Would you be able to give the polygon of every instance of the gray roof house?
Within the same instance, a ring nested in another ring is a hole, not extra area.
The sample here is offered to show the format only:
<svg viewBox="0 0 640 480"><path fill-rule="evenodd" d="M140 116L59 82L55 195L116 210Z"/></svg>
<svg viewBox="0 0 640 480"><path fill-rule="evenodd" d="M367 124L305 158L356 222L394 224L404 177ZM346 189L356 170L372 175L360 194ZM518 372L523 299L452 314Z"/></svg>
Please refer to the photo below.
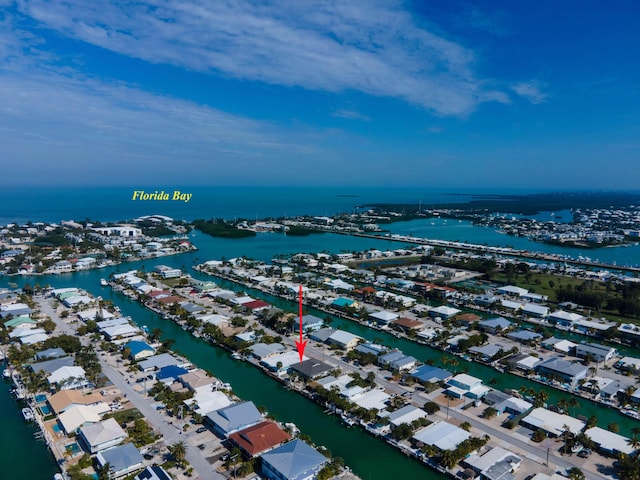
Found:
<svg viewBox="0 0 640 480"><path fill-rule="evenodd" d="M329 459L301 440L296 439L273 450L262 455L262 472L268 479L275 480L304 480L314 478L322 467L328 463Z"/></svg>
<svg viewBox="0 0 640 480"><path fill-rule="evenodd" d="M264 420L262 416L253 403L251 401L234 404L207 414L206 422L213 428L214 432L225 438L231 434L257 424Z"/></svg>
<svg viewBox="0 0 640 480"><path fill-rule="evenodd" d="M43 371L50 374L63 367L69 367L74 365L74 358L69 356L57 358L50 360L31 364L30 367L34 372Z"/></svg>
<svg viewBox="0 0 640 480"><path fill-rule="evenodd" d="M94 454L100 451L114 446L119 444L126 439L127 434L113 417L97 423L87 425L80 428L80 437L90 453Z"/></svg>
<svg viewBox="0 0 640 480"><path fill-rule="evenodd" d="M502 317L496 317L483 321L479 323L479 329L492 333L500 332L511 327L512 323L506 319Z"/></svg>
<svg viewBox="0 0 640 480"><path fill-rule="evenodd" d="M588 371L588 367L578 363L571 363L560 358L554 357L536 366L535 371L542 376L547 377L558 377L566 383L575 386L579 380L586 378Z"/></svg>
<svg viewBox="0 0 640 480"><path fill-rule="evenodd" d="M99 463L102 467L108 463L111 468L111 474L110 478L118 478L134 472L144 467L144 459L136 447L131 442L127 444L103 451L98 453L96 457Z"/></svg>

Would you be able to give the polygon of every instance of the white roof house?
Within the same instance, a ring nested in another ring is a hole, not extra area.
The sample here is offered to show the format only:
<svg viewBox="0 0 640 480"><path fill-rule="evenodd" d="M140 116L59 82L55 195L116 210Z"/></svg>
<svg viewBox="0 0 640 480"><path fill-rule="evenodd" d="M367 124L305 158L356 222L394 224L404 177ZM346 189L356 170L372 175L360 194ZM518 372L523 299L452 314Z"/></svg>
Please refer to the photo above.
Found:
<svg viewBox="0 0 640 480"><path fill-rule="evenodd" d="M509 295L520 296L524 295L528 293L528 290L523 288L512 285L508 285L508 286L501 287L496 290L499 294Z"/></svg>
<svg viewBox="0 0 640 480"><path fill-rule="evenodd" d="M403 424L410 424L414 421L422 418L426 418L428 415L425 411L421 409L411 405L407 405L389 414L387 418L392 425L397 426Z"/></svg>
<svg viewBox="0 0 640 480"><path fill-rule="evenodd" d="M94 405L77 405L67 410L58 416L58 420L67 434L74 432L81 426L101 421L101 415L111 411L110 407L105 402L101 402Z"/></svg>
<svg viewBox="0 0 640 480"><path fill-rule="evenodd" d="M471 436L470 433L452 424L442 421L438 421L417 432L412 438L417 442L421 442L425 444L434 446L441 450L454 450L458 445Z"/></svg>
<svg viewBox="0 0 640 480"><path fill-rule="evenodd" d="M379 410L383 410L386 407L385 402L389 400L390 396L381 390L371 390L361 395L352 402L356 403L359 406L366 409L371 409L375 408Z"/></svg>
<svg viewBox="0 0 640 480"><path fill-rule="evenodd" d="M109 419L85 426L80 428L80 436L89 448L90 453L94 453L119 444L126 439L127 434L113 417Z"/></svg>
<svg viewBox="0 0 640 480"><path fill-rule="evenodd" d="M612 453L617 452L627 454L632 454L637 448L633 447L630 442L630 439L616 433L597 427L593 427L586 430L585 433L600 449Z"/></svg>
<svg viewBox="0 0 640 480"><path fill-rule="evenodd" d="M336 330L327 338L327 343L336 345L341 348L345 350L349 350L356 347L361 340L363 340L362 338L349 332L341 330Z"/></svg>
<svg viewBox="0 0 640 480"><path fill-rule="evenodd" d="M447 319L456 315L462 311L455 308L442 305L431 309L429 313L432 317L438 316Z"/></svg>
<svg viewBox="0 0 640 480"><path fill-rule="evenodd" d="M373 313L368 316L373 319L377 322L386 324L398 318L398 314L384 310Z"/></svg>
<svg viewBox="0 0 640 480"><path fill-rule="evenodd" d="M557 413L543 408L534 408L531 413L522 419L521 423L527 426L543 430L548 434L556 437L562 435L565 424L573 434L578 434L584 427L586 423L571 416Z"/></svg>
<svg viewBox="0 0 640 480"><path fill-rule="evenodd" d="M185 404L193 409L195 413L205 416L210 413L233 404L226 394L220 391L216 391L212 390L212 384L197 388L193 397L184 401Z"/></svg>
<svg viewBox="0 0 640 480"><path fill-rule="evenodd" d="M86 374L85 370L81 367L77 366L64 366L57 369L48 376L47 379L50 384L55 384L64 385L68 381L72 379L84 379Z"/></svg>

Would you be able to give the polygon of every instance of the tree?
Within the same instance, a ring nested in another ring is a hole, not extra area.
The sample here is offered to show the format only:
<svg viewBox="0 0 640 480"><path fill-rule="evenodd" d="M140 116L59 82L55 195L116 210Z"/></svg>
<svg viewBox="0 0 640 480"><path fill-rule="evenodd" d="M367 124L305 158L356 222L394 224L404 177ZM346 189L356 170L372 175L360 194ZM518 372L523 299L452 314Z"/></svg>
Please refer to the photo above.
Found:
<svg viewBox="0 0 640 480"><path fill-rule="evenodd" d="M457 456L455 452L451 450L442 450L440 457L440 463L444 468L448 469L452 469L457 464L458 460Z"/></svg>
<svg viewBox="0 0 640 480"><path fill-rule="evenodd" d="M640 480L640 460L637 453L630 455L622 454L620 458L616 463L616 471L618 479L631 480Z"/></svg>
<svg viewBox="0 0 640 480"><path fill-rule="evenodd" d="M629 440L630 445L635 448L639 446L640 444L640 427L635 427L631 429L632 436Z"/></svg>
<svg viewBox="0 0 640 480"><path fill-rule="evenodd" d="M482 415L483 417L487 419L491 419L495 417L497 415L498 411L493 407L489 407L485 409Z"/></svg>
<svg viewBox="0 0 640 480"><path fill-rule="evenodd" d="M618 433L620 429L620 428L618 424L614 422L612 422L608 424L607 429L608 430L614 433Z"/></svg>
<svg viewBox="0 0 640 480"><path fill-rule="evenodd" d="M182 441L180 441L168 447L170 453L173 458L179 466L184 466L185 459L186 455L186 444Z"/></svg>
<svg viewBox="0 0 640 480"><path fill-rule="evenodd" d="M465 421L466 422L461 423L459 427L464 430L468 432L469 432L471 428L471 424L469 422Z"/></svg>
<svg viewBox="0 0 640 480"><path fill-rule="evenodd" d="M582 480L586 479L584 474L580 469L576 467L571 467L567 472L568 477L573 480Z"/></svg>
<svg viewBox="0 0 640 480"><path fill-rule="evenodd" d="M540 390L533 395L534 403L534 407L538 408L544 406L549 397L548 393L544 390Z"/></svg>

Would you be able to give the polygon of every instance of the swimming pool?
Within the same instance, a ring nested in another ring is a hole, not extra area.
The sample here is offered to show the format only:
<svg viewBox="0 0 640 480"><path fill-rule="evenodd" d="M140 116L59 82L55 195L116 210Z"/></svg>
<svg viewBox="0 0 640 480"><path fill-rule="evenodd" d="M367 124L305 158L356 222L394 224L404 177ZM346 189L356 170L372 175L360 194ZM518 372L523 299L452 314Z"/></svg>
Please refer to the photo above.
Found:
<svg viewBox="0 0 640 480"><path fill-rule="evenodd" d="M46 416L51 414L52 413L50 408L46 405L41 405L43 406L37 407L39 408L42 415Z"/></svg>
<svg viewBox="0 0 640 480"><path fill-rule="evenodd" d="M52 429L54 433L58 433L62 432L61 426L56 423L52 425Z"/></svg>
<svg viewBox="0 0 640 480"><path fill-rule="evenodd" d="M44 394L40 394L35 396L35 402L37 403L41 403L45 402L47 397Z"/></svg>
<svg viewBox="0 0 640 480"><path fill-rule="evenodd" d="M67 453L73 455L79 453L81 450L79 446L76 442L73 443L65 446L65 449Z"/></svg>

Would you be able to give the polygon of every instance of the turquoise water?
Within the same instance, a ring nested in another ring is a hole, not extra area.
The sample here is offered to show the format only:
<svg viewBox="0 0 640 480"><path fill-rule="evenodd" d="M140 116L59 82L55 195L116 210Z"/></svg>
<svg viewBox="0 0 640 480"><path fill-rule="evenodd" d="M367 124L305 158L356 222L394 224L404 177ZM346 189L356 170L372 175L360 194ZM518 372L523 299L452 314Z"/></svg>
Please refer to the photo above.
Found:
<svg viewBox="0 0 640 480"><path fill-rule="evenodd" d="M186 269L205 260L243 256L267 261L277 254L326 251L336 253L374 248L400 248L402 244L385 240L366 239L331 234L291 237L278 234L262 234L252 238L231 240L209 237L196 232L190 239L201 249L189 254L127 264L112 268L57 276L24 278L8 277L0 278L0 287L12 282L59 286L79 286L93 293L111 299L140 325L161 326L165 336L177 339L177 347L196 363L229 381L241 396L264 405L279 418L296 423L317 442L326 445L337 455L342 456L364 479L392 478L393 472L386 469L384 461L400 468L414 478L440 478L439 476L403 456L383 443L355 429L344 430L333 417L326 417L317 406L286 390L251 367L232 360L225 354L192 337L175 326L99 284L99 280L113 272L139 268L151 269L153 265L162 264ZM73 191L67 200L59 202L60 190L40 192L33 198L33 191L20 193L18 201L7 191L0 193L4 206L11 198L12 214L0 216L0 224L8 221L78 219L87 217L117 220L143 214L158 213L183 218L283 215L309 213L321 215L350 210L361 203L387 201L376 197L339 197L335 195L352 192L335 190L331 193L318 190L306 196L300 191L274 197L268 192L254 192L253 196L233 202L242 190L222 189L218 198L213 193L202 192L203 203L195 203L189 208L179 205L133 205L124 196L130 189ZM540 244L500 234L489 228L475 227L468 222L430 220L398 223L387 226L392 232L434 238L482 243L577 256L582 255L620 264L637 264L640 260L639 246L582 251ZM0 407L5 414L5 426L0 432L0 472L12 471L12 478L0 473L1 478L51 479L57 469L45 445L34 439L32 427L22 421L19 405L10 397L6 383L0 390ZM422 360L440 358L441 354L431 349L342 320L336 320L336 325L369 339L379 339ZM602 426L615 420L626 434L637 423L612 411L581 400L580 415L596 414ZM469 373L495 379L499 387L513 386L513 382L527 382L469 363ZM424 201L430 192L405 192L399 201ZM454 199L438 194L447 201ZM552 391L552 400L559 395Z"/></svg>
<svg viewBox="0 0 640 480"><path fill-rule="evenodd" d="M425 238L465 242L483 245L508 246L518 249L562 255L567 255L575 259L582 256L603 262L623 266L640 266L640 244L593 249L570 248L535 242L523 237L516 237L498 233L494 228L474 226L471 222L446 219L422 219L406 222L397 222L384 227L394 234L409 235Z"/></svg>

